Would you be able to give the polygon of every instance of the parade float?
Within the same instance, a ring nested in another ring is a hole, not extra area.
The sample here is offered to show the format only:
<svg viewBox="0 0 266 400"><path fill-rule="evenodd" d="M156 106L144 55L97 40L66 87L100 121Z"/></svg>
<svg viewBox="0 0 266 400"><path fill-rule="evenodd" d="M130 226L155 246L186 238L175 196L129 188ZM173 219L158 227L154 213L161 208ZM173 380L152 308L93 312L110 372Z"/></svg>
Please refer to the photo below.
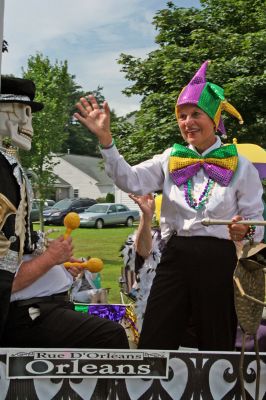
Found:
<svg viewBox="0 0 266 400"><path fill-rule="evenodd" d="M74 299L76 312L84 312L110 319L123 325L126 330L130 344L131 350L71 349L2 348L0 356L0 391L2 400L25 399L29 400L66 399L84 400L127 399L141 400L148 399L250 399L262 400L266 398L266 353L258 351L256 335L260 327L265 300L265 244L260 244L241 255L233 279L237 282L235 291L236 306L243 330L242 350L233 352L201 352L191 348L170 351L136 350L138 338L138 324L134 301L129 295L135 278L131 260L125 257L120 280L121 304L108 304L108 289L100 286L98 277L103 267L103 261L96 257L86 260L82 260L80 265L88 272L86 280L89 285L83 292L78 285ZM254 163L259 171L261 179L266 179L266 166L265 151L258 146L237 144L239 153L242 153ZM78 217L72 213L66 220L66 236L78 227ZM255 340L255 348L251 351L245 351L246 334ZM217 221L201 221L205 223L217 223ZM69 267L72 263L66 263L65 268ZM260 256L254 260L254 254Z"/></svg>
<svg viewBox="0 0 266 400"><path fill-rule="evenodd" d="M85 288L78 285L73 297L76 311L88 313L113 320L123 325L126 330L131 346L130 350L95 349L19 348L2 348L0 352L0 398L4 400L23 399L31 400L64 399L90 399L94 400L117 399L170 399L265 399L266 387L266 353L255 351L243 352L201 352L194 349L183 348L176 351L137 350L138 328L133 302L128 294L133 283L126 276L124 266L122 275L121 304L109 304L106 289L96 285L95 280L103 267L103 261L97 257L79 262L86 272L90 272L86 279L89 285ZM253 260L251 253L241 256L234 277L238 282L240 289L236 297L236 303L244 330L255 337L261 320L265 293L265 283L262 263ZM248 261L252 272L251 292L249 291L250 279L246 280L243 271ZM257 252L264 256L265 245L261 244ZM66 228L66 234L70 234L72 228ZM251 296L256 298L256 302L252 303ZM72 263L64 264L67 269ZM248 296L242 296L244 289Z"/></svg>
<svg viewBox="0 0 266 400"><path fill-rule="evenodd" d="M84 292L77 290L75 303L76 311L89 313L113 320L123 325L127 332L132 349L126 351L106 349L8 348L0 348L0 400L108 400L139 400L160 399L164 400L213 399L266 399L266 353L257 351L245 352L205 352L189 349L167 351L159 350L137 350L138 326L133 301L126 295L121 304L108 304L108 288L101 288L99 284L99 274L103 266L102 261L96 257L91 259L81 261L82 265L91 275L87 274L87 281L91 284ZM263 270L265 258L265 246L261 244L255 253L249 252L241 254L234 278L237 283L236 300L244 329L256 337L262 315L265 298L265 283ZM266 166L265 151L258 146L249 144L237 144L238 152L251 160L258 169L261 179L266 179ZM124 284L122 297L129 292L129 287L134 279L134 272L130 271L125 280L119 283ZM73 224L67 228L66 235L71 234L72 230L79 226L74 217ZM4 1L0 1L1 24L3 27ZM250 282L259 288L250 294L248 290ZM252 279L246 284L246 276L251 270ZM255 254L262 256L255 260L251 259ZM248 319L245 311L249 310ZM242 270L248 265L247 271Z"/></svg>

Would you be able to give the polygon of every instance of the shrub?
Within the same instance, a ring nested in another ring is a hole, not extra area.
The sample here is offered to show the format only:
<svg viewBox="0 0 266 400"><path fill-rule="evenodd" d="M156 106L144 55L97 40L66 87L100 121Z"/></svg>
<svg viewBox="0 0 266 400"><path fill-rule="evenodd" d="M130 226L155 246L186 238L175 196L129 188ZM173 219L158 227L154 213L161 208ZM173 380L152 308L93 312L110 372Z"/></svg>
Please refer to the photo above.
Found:
<svg viewBox="0 0 266 400"><path fill-rule="evenodd" d="M114 203L115 201L115 197L113 193L107 193L106 198L106 202L109 203Z"/></svg>

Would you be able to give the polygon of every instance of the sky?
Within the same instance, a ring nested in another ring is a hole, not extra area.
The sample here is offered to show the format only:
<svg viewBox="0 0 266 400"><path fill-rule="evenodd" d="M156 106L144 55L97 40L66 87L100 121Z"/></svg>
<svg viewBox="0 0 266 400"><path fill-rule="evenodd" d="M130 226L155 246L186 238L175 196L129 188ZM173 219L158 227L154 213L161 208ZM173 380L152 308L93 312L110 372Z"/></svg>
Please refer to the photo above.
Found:
<svg viewBox="0 0 266 400"><path fill-rule="evenodd" d="M12 74L18 77L22 77L22 67L26 70L28 58L39 53L48 58L52 64L57 60L62 61L67 60L69 73L75 76L75 82L81 86L84 91L94 91L99 86L103 87L103 95L119 117L139 108L140 96L126 97L121 91L133 83L126 80L117 61L121 53L143 58L157 47L155 40L156 32L152 24L152 20L158 10L165 8L168 0L24 0L4 0L4 30L3 37L8 43L8 51L2 54L1 74ZM177 7L186 7L199 6L199 0L172 0Z"/></svg>

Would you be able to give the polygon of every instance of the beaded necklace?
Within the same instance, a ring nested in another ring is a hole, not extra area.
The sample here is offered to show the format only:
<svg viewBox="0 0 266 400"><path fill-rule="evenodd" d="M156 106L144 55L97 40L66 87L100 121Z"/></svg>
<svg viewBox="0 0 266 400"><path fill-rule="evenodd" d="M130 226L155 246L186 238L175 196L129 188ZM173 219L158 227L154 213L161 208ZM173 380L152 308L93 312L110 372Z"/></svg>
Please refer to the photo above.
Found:
<svg viewBox="0 0 266 400"><path fill-rule="evenodd" d="M192 183L191 179L184 183L184 189L185 199L188 205L196 210L200 209L205 205L209 198L211 194L212 189L214 188L215 183L216 182L209 178L203 190L198 199L196 199L192 191Z"/></svg>

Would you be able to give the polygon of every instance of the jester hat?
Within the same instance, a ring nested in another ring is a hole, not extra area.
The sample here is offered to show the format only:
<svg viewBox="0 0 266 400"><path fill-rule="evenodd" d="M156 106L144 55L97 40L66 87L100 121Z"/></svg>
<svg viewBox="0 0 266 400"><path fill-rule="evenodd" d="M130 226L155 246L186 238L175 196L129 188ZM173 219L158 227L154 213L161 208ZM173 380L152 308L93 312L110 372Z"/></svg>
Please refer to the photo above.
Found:
<svg viewBox="0 0 266 400"><path fill-rule="evenodd" d="M221 112L224 110L238 119L240 124L242 124L243 120L240 114L224 97L224 89L213 83L206 81L206 72L209 61L207 59L201 66L187 86L184 87L178 97L176 107L176 116L178 119L179 109L178 109L180 105L189 104L193 104L202 109L215 123L216 130L220 132L223 137L226 137L226 131L221 116Z"/></svg>

